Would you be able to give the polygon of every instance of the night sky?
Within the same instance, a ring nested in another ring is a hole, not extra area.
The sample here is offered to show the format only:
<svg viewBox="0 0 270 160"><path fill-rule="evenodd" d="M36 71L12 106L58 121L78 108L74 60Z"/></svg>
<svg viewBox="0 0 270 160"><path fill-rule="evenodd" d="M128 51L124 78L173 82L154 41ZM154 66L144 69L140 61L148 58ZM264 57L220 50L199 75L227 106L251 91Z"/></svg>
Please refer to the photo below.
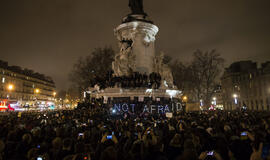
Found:
<svg viewBox="0 0 270 160"><path fill-rule="evenodd" d="M121 19L129 13L128 0L0 0L0 59L8 61L10 65L20 65L18 66L29 68L52 77L56 83L57 89L66 89L69 85L68 78L68 74L71 70L73 65L80 56L86 56L97 47L111 46L118 51L116 38L114 36L113 29L121 23ZM167 54L183 61L189 61L193 52L197 49L207 50L216 49L225 58L227 67L233 61L250 59L255 61L262 62L270 59L270 0L171 0L167 1L163 0L144 0L144 9L159 28L160 30L157 36L156 45L157 51L163 51Z"/></svg>

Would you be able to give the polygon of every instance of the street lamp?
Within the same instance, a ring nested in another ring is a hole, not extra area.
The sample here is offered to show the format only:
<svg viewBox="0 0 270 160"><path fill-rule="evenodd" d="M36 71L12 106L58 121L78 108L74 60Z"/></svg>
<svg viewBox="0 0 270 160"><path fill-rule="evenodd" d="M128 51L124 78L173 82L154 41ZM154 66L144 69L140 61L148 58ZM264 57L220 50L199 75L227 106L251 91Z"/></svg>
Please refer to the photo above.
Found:
<svg viewBox="0 0 270 160"><path fill-rule="evenodd" d="M14 90L14 85L12 84L8 84L7 86L7 90L10 92ZM9 99L10 95L8 93L7 95L7 99Z"/></svg>
<svg viewBox="0 0 270 160"><path fill-rule="evenodd" d="M204 100L200 99L200 107L204 106L203 105L203 101Z"/></svg>
<svg viewBox="0 0 270 160"><path fill-rule="evenodd" d="M37 90L36 88L34 92L38 94L39 92L40 94L40 91L37 87Z"/></svg>
<svg viewBox="0 0 270 160"><path fill-rule="evenodd" d="M183 99L184 102L187 102L187 96L184 96Z"/></svg>
<svg viewBox="0 0 270 160"><path fill-rule="evenodd" d="M34 93L37 95L33 95L35 96L35 103L38 107L39 102L38 101L37 94L39 94L40 93L40 89L36 88L34 91Z"/></svg>
<svg viewBox="0 0 270 160"><path fill-rule="evenodd" d="M55 97L57 93L55 92L53 92L53 98L54 96L53 100L55 101L56 104L56 98Z"/></svg>
<svg viewBox="0 0 270 160"><path fill-rule="evenodd" d="M238 104L237 97L239 96L237 94L233 94L234 102L236 104Z"/></svg>
<svg viewBox="0 0 270 160"><path fill-rule="evenodd" d="M183 106L181 107L183 107L183 111L186 112L186 109L187 105L186 107L188 98L187 96L183 96L182 101L185 102Z"/></svg>
<svg viewBox="0 0 270 160"><path fill-rule="evenodd" d="M8 90L10 91L14 90L14 85L13 84L9 84L7 87Z"/></svg>
<svg viewBox="0 0 270 160"><path fill-rule="evenodd" d="M216 97L213 97L213 104L216 105L216 99L217 101Z"/></svg>

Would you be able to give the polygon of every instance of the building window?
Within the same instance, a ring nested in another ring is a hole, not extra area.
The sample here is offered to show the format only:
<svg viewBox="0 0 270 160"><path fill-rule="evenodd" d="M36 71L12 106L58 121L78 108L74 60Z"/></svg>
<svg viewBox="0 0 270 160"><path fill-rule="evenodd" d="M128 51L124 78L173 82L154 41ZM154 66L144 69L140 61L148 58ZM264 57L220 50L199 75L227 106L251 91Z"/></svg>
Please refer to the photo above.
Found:
<svg viewBox="0 0 270 160"><path fill-rule="evenodd" d="M263 100L261 100L261 107L263 111L264 109Z"/></svg>
<svg viewBox="0 0 270 160"><path fill-rule="evenodd" d="M268 112L270 110L270 106L269 101L266 97L266 102Z"/></svg>
<svg viewBox="0 0 270 160"><path fill-rule="evenodd" d="M256 106L256 110L260 109L259 108L258 105L258 101L256 100L255 99Z"/></svg>

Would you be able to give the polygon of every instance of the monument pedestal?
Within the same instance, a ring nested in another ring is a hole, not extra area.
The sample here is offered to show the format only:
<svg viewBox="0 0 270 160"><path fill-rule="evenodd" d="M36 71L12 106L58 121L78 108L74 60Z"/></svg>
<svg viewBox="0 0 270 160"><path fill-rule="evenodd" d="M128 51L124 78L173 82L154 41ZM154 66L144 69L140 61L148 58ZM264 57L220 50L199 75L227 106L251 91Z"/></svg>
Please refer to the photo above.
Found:
<svg viewBox="0 0 270 160"><path fill-rule="evenodd" d="M153 68L155 55L155 36L158 31L158 27L150 23L143 21L142 15L132 15L136 18L140 18L138 20L124 23L118 26L115 30L115 34L119 42L120 52L116 55L116 59L113 66L113 70L117 72L114 73L118 76L127 75L127 71L134 72L138 72L142 74L149 74L153 72ZM123 67L118 67L122 64L127 62L126 69Z"/></svg>
<svg viewBox="0 0 270 160"><path fill-rule="evenodd" d="M99 91L95 91L94 98L106 98L104 99L113 98L118 98L129 97L130 99L134 99L134 97L149 97L153 99L158 98L168 98L166 99L172 98L170 99L175 98L179 99L181 94L182 93L178 90L166 89L155 89L137 88L132 89L114 88L106 88L106 89Z"/></svg>

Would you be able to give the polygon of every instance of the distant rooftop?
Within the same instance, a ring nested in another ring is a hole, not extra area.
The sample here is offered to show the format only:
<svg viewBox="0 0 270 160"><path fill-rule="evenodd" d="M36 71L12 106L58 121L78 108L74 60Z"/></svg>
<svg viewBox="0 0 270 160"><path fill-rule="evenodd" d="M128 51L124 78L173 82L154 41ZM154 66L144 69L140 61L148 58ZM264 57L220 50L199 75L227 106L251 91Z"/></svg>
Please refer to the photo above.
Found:
<svg viewBox="0 0 270 160"><path fill-rule="evenodd" d="M253 72L259 70L264 71L262 72L270 71L270 61L266 61L266 62L261 64L261 68L258 68L258 67L257 63L250 60L246 61L239 61L232 63L229 67L225 69L227 71L225 72L232 73L237 73L241 72L244 73Z"/></svg>
<svg viewBox="0 0 270 160"><path fill-rule="evenodd" d="M19 66L10 66L9 67L8 62L1 60L0 61L0 68L1 68L12 71L13 72L25 75L26 76L27 76L39 79L40 80L42 80L50 83L54 83L54 82L51 77L47 76L46 76L43 74L37 73L39 72L34 72L33 70L25 68L23 69Z"/></svg>
<svg viewBox="0 0 270 160"><path fill-rule="evenodd" d="M228 68L226 68L227 73L228 72L233 72L231 73L240 72L248 72L257 70L257 64L256 62L248 61L240 61L232 63Z"/></svg>

